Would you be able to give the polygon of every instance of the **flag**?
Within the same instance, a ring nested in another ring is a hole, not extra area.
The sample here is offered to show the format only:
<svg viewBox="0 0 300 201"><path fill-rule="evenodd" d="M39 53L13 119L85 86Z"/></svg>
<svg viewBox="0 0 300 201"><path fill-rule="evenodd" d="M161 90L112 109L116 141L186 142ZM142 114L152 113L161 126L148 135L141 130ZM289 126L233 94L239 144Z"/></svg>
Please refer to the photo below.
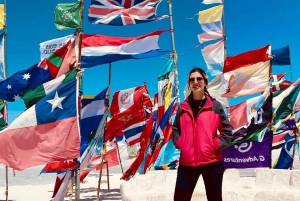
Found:
<svg viewBox="0 0 300 201"><path fill-rule="evenodd" d="M272 65L289 65L291 64L290 59L290 49L289 45L284 47L283 47L279 49L273 50L272 49L271 53L273 57L271 61Z"/></svg>
<svg viewBox="0 0 300 201"><path fill-rule="evenodd" d="M69 182L72 177L72 172L69 171L69 172L58 174L57 175L54 188L53 195L51 201L59 201L64 200L65 195L69 185Z"/></svg>
<svg viewBox="0 0 300 201"><path fill-rule="evenodd" d="M119 133L122 133L122 130L124 130L132 125L137 124L143 122L147 119L144 109L145 108L134 106L136 107L132 107L129 109L112 117L109 122L108 121L105 130L105 137L104 141L106 142L113 137Z"/></svg>
<svg viewBox="0 0 300 201"><path fill-rule="evenodd" d="M211 74L211 76L215 76L219 74L222 74L224 61L225 54L224 45L224 41L222 40L218 42L213 44L208 45L201 50L202 54L202 55L207 66L208 70Z"/></svg>
<svg viewBox="0 0 300 201"><path fill-rule="evenodd" d="M266 132L262 141L263 142L256 142L249 140L246 141L242 143L236 144L234 146L230 147L223 152L222 153L223 163L225 168L246 168L267 167L271 167L271 148L272 144L273 132L269 131L270 132Z"/></svg>
<svg viewBox="0 0 300 201"><path fill-rule="evenodd" d="M231 146L237 143L243 142L246 140L251 140L260 142L262 140L264 135L267 130L267 124L271 123L272 119L272 93L270 93L270 88L266 89L264 93L257 102L257 104L255 105L251 115L250 121L244 126L235 131L234 131L233 135L235 139L234 141L229 144L229 146Z"/></svg>
<svg viewBox="0 0 300 201"><path fill-rule="evenodd" d="M0 100L0 131L7 127L7 121L6 116L7 118L6 103L2 100Z"/></svg>
<svg viewBox="0 0 300 201"><path fill-rule="evenodd" d="M274 165L273 163L273 169L287 169L291 167L291 164L294 159L292 155L292 154L289 153L295 142L295 135L293 134L287 134L284 138L285 142L282 146L282 147L278 160L277 159Z"/></svg>
<svg viewBox="0 0 300 201"><path fill-rule="evenodd" d="M42 61L43 65L47 68L48 68L53 78L54 78L63 74L69 71L73 68L74 68L76 60L75 49L75 39L74 41L73 38L70 40L64 45L60 48L56 50L46 59Z"/></svg>
<svg viewBox="0 0 300 201"><path fill-rule="evenodd" d="M175 162L175 166L173 166L173 170L174 169L176 168L176 163L178 162L180 155L180 150L175 147L172 139L171 139L164 144L159 152L159 153L156 160L153 165L153 170L164 169L172 169L172 162L174 164Z"/></svg>
<svg viewBox="0 0 300 201"><path fill-rule="evenodd" d="M105 100L107 93L108 87L103 90L96 96L95 97L92 102L88 104L83 108L81 110L80 130L81 132L81 140L80 151L81 155L82 155L86 148L87 148L90 136L94 130L95 131L96 131L102 119L104 114L107 107L107 100Z"/></svg>
<svg viewBox="0 0 300 201"><path fill-rule="evenodd" d="M73 35L69 35L62 37L53 39L46 41L43 42L39 44L40 48L40 54L41 60L42 60L48 57L56 50L60 48L66 44L70 40L72 40Z"/></svg>
<svg viewBox="0 0 300 201"><path fill-rule="evenodd" d="M208 4L219 3L223 3L222 0L203 0L202 4L203 3L204 4Z"/></svg>
<svg viewBox="0 0 300 201"><path fill-rule="evenodd" d="M145 127L146 121L142 121L131 125L123 130L122 131L126 139L126 142L131 146L135 144L140 142L140 137Z"/></svg>
<svg viewBox="0 0 300 201"><path fill-rule="evenodd" d="M293 84L293 83L284 79L284 75L287 73L281 73L283 74L272 75L270 79L273 87L272 88L272 92L280 91L286 89Z"/></svg>
<svg viewBox="0 0 300 201"><path fill-rule="evenodd" d="M223 29L221 20L223 12L223 5L219 5L200 12L199 13L198 22L200 23L203 33L199 34L198 37L200 43L201 43L212 40L222 38L223 36Z"/></svg>
<svg viewBox="0 0 300 201"><path fill-rule="evenodd" d="M290 117L290 115L298 109L299 109L300 99L299 101L300 94L299 96L300 89L300 85L298 84L297 86L292 89L288 95L284 97L282 101L279 105L275 110L273 114L273 127L274 131L278 130L281 127L282 123L286 122Z"/></svg>
<svg viewBox="0 0 300 201"><path fill-rule="evenodd" d="M15 101L20 99L22 94L25 90L33 88L39 85L52 79L52 77L49 71L38 64L34 65L28 69L19 71L14 74L8 78L0 82L0 99L2 99L11 102Z"/></svg>
<svg viewBox="0 0 300 201"><path fill-rule="evenodd" d="M147 169L150 170L154 167L154 164L160 152L160 151L164 144L171 140L172 125L170 121L170 116L171 118L173 105L177 100L175 98L165 113L161 120L158 124L157 128L155 128L155 132L150 141L149 148L150 148L148 153L146 159L144 166L144 173L146 173Z"/></svg>
<svg viewBox="0 0 300 201"><path fill-rule="evenodd" d="M60 86L72 80L76 77L77 73L76 69L73 69L73 70L62 75L54 79L44 83L40 85L30 89L23 92L22 97L23 101L24 100L25 107L28 108L35 104L41 99L54 90L55 90Z"/></svg>
<svg viewBox="0 0 300 201"><path fill-rule="evenodd" d="M233 129L234 130L235 130L247 124L249 124L248 123L252 117L251 115L254 110L254 106L255 107L257 102L261 96L257 96L242 102L236 105L230 106L229 110L230 112L230 123Z"/></svg>
<svg viewBox="0 0 300 201"><path fill-rule="evenodd" d="M176 91L175 86L175 68L174 59L175 58L171 57L163 69L158 78L158 95L157 99L158 103L157 107L157 120L159 123L161 119L171 103L174 98L175 98L176 94L172 93Z"/></svg>
<svg viewBox="0 0 300 201"><path fill-rule="evenodd" d="M6 78L5 65L5 39L4 34L3 32L0 36L0 81L4 80ZM1 3L0 5L0 10L1 8Z"/></svg>
<svg viewBox="0 0 300 201"><path fill-rule="evenodd" d="M217 75L212 81L208 83L207 88L208 91L211 96L217 100L225 107L229 106L228 99L221 96L222 94L226 92L226 90L223 86L221 82L221 75Z"/></svg>
<svg viewBox="0 0 300 201"><path fill-rule="evenodd" d="M277 149L281 148L284 143L286 142L285 140L285 136L288 134L292 135L292 131L288 130L281 130L274 132L273 135L272 149Z"/></svg>
<svg viewBox="0 0 300 201"><path fill-rule="evenodd" d="M57 5L54 12L54 22L57 29L58 30L77 29L82 29L82 23L80 9L81 3L79 2L77 3L61 3L57 4Z"/></svg>
<svg viewBox="0 0 300 201"><path fill-rule="evenodd" d="M290 118L290 120L289 118L281 128L283 130L296 130L297 128L295 118Z"/></svg>
<svg viewBox="0 0 300 201"><path fill-rule="evenodd" d="M285 98L287 96L292 92L294 88L298 86L300 82L300 78L295 82L291 85L291 86L284 90L278 95L273 99L273 109L275 110L281 103Z"/></svg>
<svg viewBox="0 0 300 201"><path fill-rule="evenodd" d="M227 89L226 93L221 96L223 97L232 98L262 92L267 88L269 81L270 63L267 59L268 55L267 52L269 48L269 45L264 47L244 53L234 56L228 57L225 59L222 77L222 82L223 86Z"/></svg>
<svg viewBox="0 0 300 201"><path fill-rule="evenodd" d="M109 113L107 107L106 109L101 120L99 125L96 131L91 138L91 142L89 142L89 143L83 154L81 154L80 161L80 171L82 174L82 172L88 165L88 164L93 157L95 157L103 152L104 135L104 131L106 126L108 113Z"/></svg>
<svg viewBox="0 0 300 201"><path fill-rule="evenodd" d="M165 32L165 30L162 30L153 32L141 36L133 37L117 37L101 35L82 35L82 42L81 67L86 68L108 63L110 63L121 60L132 59L139 59L155 57L169 52L171 51L165 51L160 49L158 45L158 40L161 33Z"/></svg>
<svg viewBox="0 0 300 201"><path fill-rule="evenodd" d="M140 86L118 91L114 93L112 101L110 108L110 113L112 116L116 116L115 115L123 112L132 107L141 106L143 103L143 99L150 99L148 96L148 91L145 86L146 85L142 85Z"/></svg>
<svg viewBox="0 0 300 201"><path fill-rule="evenodd" d="M74 170L78 168L80 166L79 162L75 159L72 160L62 161L50 163L45 166L41 171L40 174L43 173L61 173Z"/></svg>
<svg viewBox="0 0 300 201"><path fill-rule="evenodd" d="M153 114L154 113L152 113L146 124L145 128L142 133L140 137L140 148L138 151L136 159L134 160L128 169L123 175L121 178L122 180L126 180L127 181L134 176L144 159L146 150L149 144L151 135L152 133L154 123Z"/></svg>
<svg viewBox="0 0 300 201"><path fill-rule="evenodd" d="M89 172L95 169L100 171L101 165L102 160L104 162L107 162L107 166L103 163L102 165L102 169L104 169L108 166L108 168L111 167L115 166L120 164L118 156L117 150L118 149L114 148L108 151L104 154L104 158L102 159L102 155L98 155L92 158L89 162L87 166L80 174L80 181L82 182Z"/></svg>
<svg viewBox="0 0 300 201"><path fill-rule="evenodd" d="M105 0L92 0L88 12L88 19L91 23L96 24L104 24L117 26L130 25L149 22L159 20L168 17L168 15L158 16L156 12L157 12L157 7L162 0L122 0L124 1L112 0L109 1Z"/></svg>
<svg viewBox="0 0 300 201"><path fill-rule="evenodd" d="M6 16L5 9L4 0L0 0L0 30L3 30L6 24Z"/></svg>
<svg viewBox="0 0 300 201"><path fill-rule="evenodd" d="M9 127L0 132L0 145L1 149L0 156L0 162L8 166L17 170L22 170L34 166L41 165L57 161L62 161L77 158L80 154L80 144L77 117L77 108L78 93L76 89L76 80L75 80L61 86L56 90L52 92L24 112L11 123Z"/></svg>

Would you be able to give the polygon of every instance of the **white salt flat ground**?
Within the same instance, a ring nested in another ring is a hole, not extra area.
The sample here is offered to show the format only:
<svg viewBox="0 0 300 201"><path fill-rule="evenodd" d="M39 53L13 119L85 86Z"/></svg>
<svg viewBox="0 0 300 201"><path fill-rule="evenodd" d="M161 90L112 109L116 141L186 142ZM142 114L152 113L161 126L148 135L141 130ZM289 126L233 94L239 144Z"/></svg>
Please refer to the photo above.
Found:
<svg viewBox="0 0 300 201"><path fill-rule="evenodd" d="M55 174L45 174L39 175L39 173L44 166L38 166L36 167L30 168L23 171L17 171L14 178L12 169L9 169L9 200L24 201L49 201L52 195L56 176ZM122 174L120 165L115 167L109 168L110 190L107 189L107 183L106 170L103 171L103 174L101 186L101 192L100 196L101 200L107 200L112 201L117 200L121 200L120 186L121 182L126 182L119 179ZM92 201L96 200L97 187L98 185L99 172L93 170L88 176L85 183L81 183L81 197L80 195L82 201ZM0 201L5 201L5 166L0 164ZM125 172L134 160L135 159L128 159L126 149L120 147L123 168ZM249 177L253 176L253 169L240 169L240 175L245 177ZM294 168L296 169L300 169L299 159L299 155L295 155ZM279 150L273 153L274 158L279 155ZM69 198L65 198L65 200L69 200Z"/></svg>

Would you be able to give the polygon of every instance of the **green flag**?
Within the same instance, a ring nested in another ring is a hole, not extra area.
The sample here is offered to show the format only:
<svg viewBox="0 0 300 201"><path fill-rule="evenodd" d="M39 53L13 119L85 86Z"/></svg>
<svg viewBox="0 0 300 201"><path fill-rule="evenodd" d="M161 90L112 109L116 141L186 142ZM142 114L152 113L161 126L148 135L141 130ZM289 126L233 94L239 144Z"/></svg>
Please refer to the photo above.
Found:
<svg viewBox="0 0 300 201"><path fill-rule="evenodd" d="M54 20L57 30L62 30L73 29L82 28L82 23L80 15L80 3L61 3L57 5L54 12Z"/></svg>
<svg viewBox="0 0 300 201"><path fill-rule="evenodd" d="M36 103L41 99L54 90L59 87L59 86L72 80L76 77L77 72L76 69L72 69L72 70L50 81L36 87L28 90L23 93L22 98L24 101L24 103L26 107L27 109Z"/></svg>
<svg viewBox="0 0 300 201"><path fill-rule="evenodd" d="M0 100L0 131L7 127L7 124L5 120L5 117L4 117L6 114L5 102L2 100Z"/></svg>
<svg viewBox="0 0 300 201"><path fill-rule="evenodd" d="M297 84L283 99L281 103L279 105L275 110L273 114L274 118L273 119L273 131L277 131L287 120L291 117L292 113L299 109L299 102L300 96L299 98L300 88L300 84L297 82L296 81ZM295 84L291 85L294 86Z"/></svg>

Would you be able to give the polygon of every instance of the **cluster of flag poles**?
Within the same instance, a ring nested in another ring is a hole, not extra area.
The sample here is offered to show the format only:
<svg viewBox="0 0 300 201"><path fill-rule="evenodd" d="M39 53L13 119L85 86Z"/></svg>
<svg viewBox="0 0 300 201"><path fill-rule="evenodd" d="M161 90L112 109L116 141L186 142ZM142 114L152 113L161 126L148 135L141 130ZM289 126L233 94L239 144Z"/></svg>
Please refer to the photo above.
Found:
<svg viewBox="0 0 300 201"><path fill-rule="evenodd" d="M78 3L58 4L55 10L55 23L57 30L76 29L74 36L66 37L66 43L49 55L44 57L41 62L26 70L16 73L7 79L6 53L1 61L0 87L3 91L0 98L4 99L4 117L7 123L7 101L15 101L22 97L28 110L26 114L37 116L43 104L51 104L48 109L52 112L63 107L61 102L66 97L59 96L58 92L66 93L67 87L73 90L76 74L80 81L75 90L82 91L83 78L80 74L83 68L90 68L97 65L108 64L108 88L92 99L89 106L83 107L82 98L80 107L76 111L76 125L72 129L78 128L75 133L82 136L71 136L73 141L77 142L80 137L80 148L69 146L71 150L68 156L62 157L55 161L47 156L38 161L21 161L19 166L13 161L8 160L6 156L0 155L0 162L16 168L22 169L32 166L47 163L42 172L60 172L49 167L58 161L62 164L70 164L61 172L70 171L61 179L59 173L56 180L67 185L70 181L70 200L73 200L73 192L75 186L75 201L80 200L80 182L91 170L99 168L99 176L96 200L100 200L100 189L103 165L108 163L106 155L116 153L107 151L106 142L120 133L124 135L129 145L140 143L141 148L136 159L124 174L119 150L117 142L116 147L118 159L123 174L122 179L128 180L137 172L144 174L148 171L162 169L175 168L178 163L178 156L171 139L171 124L170 117L175 114L179 101L179 90L177 56L175 45L172 5L172 1L168 0L169 16L157 16L153 8L158 6L161 0L153 1L148 0L129 6L125 2L123 6L119 6L113 14L108 11L113 5L109 3L106 8L102 5L103 0L92 0L89 12L89 19L92 23L118 26L131 25L159 20L169 17L172 47L172 51L168 62L158 78L158 92L151 102L146 84L132 88L118 91L113 96L112 104L108 106L111 82L112 62L127 59L137 59L154 57L170 52L159 49L156 38L166 30L159 30L145 35L132 38L119 38L101 35L83 35L83 10L84 0L80 0ZM299 80L295 83L284 81L284 75L272 75L272 65L290 65L291 72L290 51L289 46L270 52L271 44L238 55L226 57L226 43L224 5L224 0L203 0L205 4L219 3L221 4L199 12L199 22L203 32L197 36L200 43L217 40L217 42L206 46L201 51L209 73L215 77L208 85L208 90L213 97L220 101L222 105L228 109L228 115L233 126L236 139L223 154L225 166L229 168L271 167L270 152L276 146L282 145L282 150L288 150L281 155L272 168L288 169L292 167L298 131L297 126L299 117L296 117L300 109L299 98L300 87ZM255 155L249 157L253 162L246 165L238 166L236 161L249 159L237 159L238 153L232 147L241 143L250 143L253 148L250 153L258 154L265 154L265 162L257 161ZM0 25L4 31L2 39L2 52L6 52L5 1L0 2ZM244 96L261 92L261 95L234 106L229 106L229 98ZM139 44L148 43L144 48L135 54L128 54L125 47L129 48L132 40ZM75 116L63 114L62 119L42 119L44 122L25 122L33 126L40 126L44 123L55 123ZM91 117L96 121L94 130L88 130L84 137L82 124L86 119ZM0 133L1 139L8 140L4 134L12 129L19 129L25 126L19 120L5 131ZM52 201L60 200L65 193L66 189L55 191ZM94 104L102 107L96 113L90 114L84 113ZM42 72L46 75L29 83L31 74ZM10 84L21 78L29 81L12 88ZM42 90L38 99L32 101L30 95L38 90ZM8 200L8 166L6 165L6 200ZM133 9L140 9L144 11L137 19ZM44 100L50 94L55 96L53 100ZM97 9L107 9L106 16ZM277 131L293 131L280 135ZM105 52L107 45L111 47L111 52ZM108 121L108 111L113 117ZM172 155L172 157L164 157L165 153ZM120 47L124 48L123 53L118 51ZM74 109L74 105L69 105L69 110ZM289 153L293 145L292 155ZM270 85L271 75L273 80ZM76 153L80 149L80 155ZM290 157L287 163L286 157Z"/></svg>

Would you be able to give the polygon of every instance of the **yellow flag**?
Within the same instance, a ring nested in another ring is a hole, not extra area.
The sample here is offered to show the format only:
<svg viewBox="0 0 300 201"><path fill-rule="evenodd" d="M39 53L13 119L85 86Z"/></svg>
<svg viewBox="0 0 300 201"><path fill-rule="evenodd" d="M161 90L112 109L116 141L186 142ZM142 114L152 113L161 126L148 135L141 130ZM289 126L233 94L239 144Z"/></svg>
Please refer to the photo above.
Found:
<svg viewBox="0 0 300 201"><path fill-rule="evenodd" d="M223 11L223 5L219 5L203 11L200 11L199 14L198 22L201 24L204 24L214 22L221 21L221 19Z"/></svg>
<svg viewBox="0 0 300 201"><path fill-rule="evenodd" d="M169 81L169 82L166 89L164 99L164 106L166 112L167 110L170 105L172 101L172 95L173 87L172 82Z"/></svg>
<svg viewBox="0 0 300 201"><path fill-rule="evenodd" d="M4 4L0 4L0 29L2 30L3 29L5 24L4 11Z"/></svg>

